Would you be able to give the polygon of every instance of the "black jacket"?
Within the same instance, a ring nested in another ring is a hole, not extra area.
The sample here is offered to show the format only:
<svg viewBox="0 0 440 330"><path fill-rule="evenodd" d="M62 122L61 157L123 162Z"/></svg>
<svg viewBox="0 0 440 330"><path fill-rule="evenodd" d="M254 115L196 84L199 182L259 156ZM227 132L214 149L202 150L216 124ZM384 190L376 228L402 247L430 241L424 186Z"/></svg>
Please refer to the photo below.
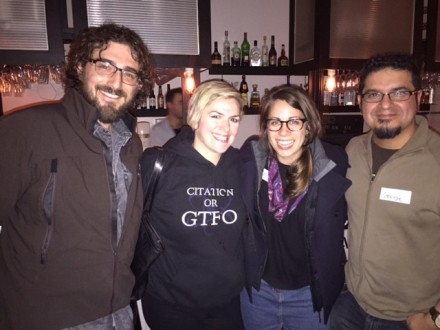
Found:
<svg viewBox="0 0 440 330"><path fill-rule="evenodd" d="M344 223L346 219L346 206L344 194L352 183L344 177L348 166L348 160L345 151L341 148L316 140L311 146L314 166L313 173L313 180L309 187L305 200L306 214L305 225L307 257L310 266L312 298L315 312L324 309L324 320L327 321L331 309L344 284L344 265L346 260L343 242ZM246 256L246 286L250 295L252 286L259 290L268 252L265 227L258 204L258 195L263 170L267 160L268 150L262 141L252 141L245 144L240 151L242 160L241 181L243 196L246 204L253 229L247 233Z"/></svg>
<svg viewBox="0 0 440 330"><path fill-rule="evenodd" d="M169 303L192 309L212 308L227 303L238 296L244 285L244 254L242 234L246 221L245 217L246 213L239 189L239 152L231 147L224 153L216 166L209 162L192 147L194 135L185 129L165 146L164 166L158 183L150 215L151 223L159 235L165 249L149 269L147 293ZM156 149L146 149L143 155L141 163L142 179L144 188L148 184L157 153Z"/></svg>
<svg viewBox="0 0 440 330"><path fill-rule="evenodd" d="M97 109L91 105L75 90L68 90L62 102L15 112L0 119L0 224L2 228L0 239L0 329L59 329L85 323L100 318L128 305L134 280L130 267L138 234L142 205L142 190L139 173L139 162L142 151L141 142L135 133L136 119L128 114L124 120L133 135L120 152L121 160L133 176L128 195L127 207L120 240L117 246L113 246L111 195L103 145L92 133L97 119Z"/></svg>

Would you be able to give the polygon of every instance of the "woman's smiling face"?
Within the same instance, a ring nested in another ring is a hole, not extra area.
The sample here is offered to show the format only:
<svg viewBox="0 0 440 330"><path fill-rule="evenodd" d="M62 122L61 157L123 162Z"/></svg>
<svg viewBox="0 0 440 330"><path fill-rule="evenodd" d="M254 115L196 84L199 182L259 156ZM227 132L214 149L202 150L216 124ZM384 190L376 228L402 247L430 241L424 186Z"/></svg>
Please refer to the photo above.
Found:
<svg viewBox="0 0 440 330"><path fill-rule="evenodd" d="M240 120L240 107L236 100L232 98L228 98L226 99L218 99L207 106L203 111L200 119L195 130L194 148L203 156L214 164L217 164L221 156L231 145L237 136Z"/></svg>
<svg viewBox="0 0 440 330"><path fill-rule="evenodd" d="M286 123L282 123L280 130L276 131L272 131L267 128L267 132L268 140L273 149L276 153L278 159L282 164L289 165L298 160L302 153L306 135L306 129L307 125L305 122L301 129L297 131L292 131L288 128ZM302 111L291 106L285 100L276 100L270 109L268 119L277 119L281 121L287 121L293 119L305 119L304 115Z"/></svg>

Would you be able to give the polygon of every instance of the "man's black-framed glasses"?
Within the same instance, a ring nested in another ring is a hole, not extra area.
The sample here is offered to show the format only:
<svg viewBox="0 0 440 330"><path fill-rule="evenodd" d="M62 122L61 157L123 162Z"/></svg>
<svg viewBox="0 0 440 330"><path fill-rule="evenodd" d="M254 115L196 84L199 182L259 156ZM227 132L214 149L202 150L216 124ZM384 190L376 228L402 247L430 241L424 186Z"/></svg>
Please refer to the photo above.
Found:
<svg viewBox="0 0 440 330"><path fill-rule="evenodd" d="M122 82L128 85L133 86L137 85L139 82L139 77L138 73L131 70L123 69L119 68L111 63L105 60L99 59L89 59L89 62L95 65L95 70L97 74L104 76L113 76L117 71L121 71Z"/></svg>
<svg viewBox="0 0 440 330"><path fill-rule="evenodd" d="M405 101L409 99L411 95L416 94L420 91L419 90L409 91L404 89L402 90L397 90L386 93L384 93L377 91L369 91L363 94L361 94L362 100L368 103L377 103L382 101L385 95L388 95L391 101Z"/></svg>
<svg viewBox="0 0 440 330"><path fill-rule="evenodd" d="M284 121L281 120L277 118L270 118L272 119L267 119L266 122L268 130L274 132L278 131L282 128L282 124L284 123L290 131L298 131L302 129L304 125L304 124L307 120L303 118L292 118L288 120Z"/></svg>

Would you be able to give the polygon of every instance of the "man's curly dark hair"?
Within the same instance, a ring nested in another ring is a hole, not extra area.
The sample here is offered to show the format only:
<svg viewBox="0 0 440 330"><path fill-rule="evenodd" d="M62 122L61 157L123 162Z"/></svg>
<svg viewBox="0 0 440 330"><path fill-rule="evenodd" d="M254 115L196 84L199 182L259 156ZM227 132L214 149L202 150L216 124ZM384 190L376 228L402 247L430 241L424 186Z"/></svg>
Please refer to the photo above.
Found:
<svg viewBox="0 0 440 330"><path fill-rule="evenodd" d="M150 52L148 48L138 34L129 28L112 23L106 23L96 27L90 27L82 30L72 42L70 48L65 69L65 88L71 87L76 89L81 88L83 84L80 80L78 74L78 68L85 66L91 57L94 50L98 49L105 50L109 42L121 43L130 47L133 58L139 63L140 67L138 72L140 80L141 88L137 94L135 102L138 103L148 95L152 87L152 81L154 74L152 59Z"/></svg>
<svg viewBox="0 0 440 330"><path fill-rule="evenodd" d="M359 93L363 93L366 78L372 73L387 68L398 70L405 70L411 72L412 82L416 90L421 89L421 74L420 65L416 58L409 54L405 53L386 53L374 56L367 60L360 72L359 83Z"/></svg>

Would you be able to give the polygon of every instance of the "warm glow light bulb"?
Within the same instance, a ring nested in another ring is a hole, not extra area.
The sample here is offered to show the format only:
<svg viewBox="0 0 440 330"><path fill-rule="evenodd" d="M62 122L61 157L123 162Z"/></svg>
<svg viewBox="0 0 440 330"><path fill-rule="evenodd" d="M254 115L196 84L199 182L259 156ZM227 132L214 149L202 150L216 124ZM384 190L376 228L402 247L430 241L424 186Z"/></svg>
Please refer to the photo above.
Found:
<svg viewBox="0 0 440 330"><path fill-rule="evenodd" d="M195 89L195 82L193 74L193 69L191 68L186 68L184 74L184 81L185 91L186 89L187 93L192 94Z"/></svg>
<svg viewBox="0 0 440 330"><path fill-rule="evenodd" d="M328 76L326 80L326 84L325 87L327 91L331 92L335 89L336 85L335 76L335 70L328 70Z"/></svg>

